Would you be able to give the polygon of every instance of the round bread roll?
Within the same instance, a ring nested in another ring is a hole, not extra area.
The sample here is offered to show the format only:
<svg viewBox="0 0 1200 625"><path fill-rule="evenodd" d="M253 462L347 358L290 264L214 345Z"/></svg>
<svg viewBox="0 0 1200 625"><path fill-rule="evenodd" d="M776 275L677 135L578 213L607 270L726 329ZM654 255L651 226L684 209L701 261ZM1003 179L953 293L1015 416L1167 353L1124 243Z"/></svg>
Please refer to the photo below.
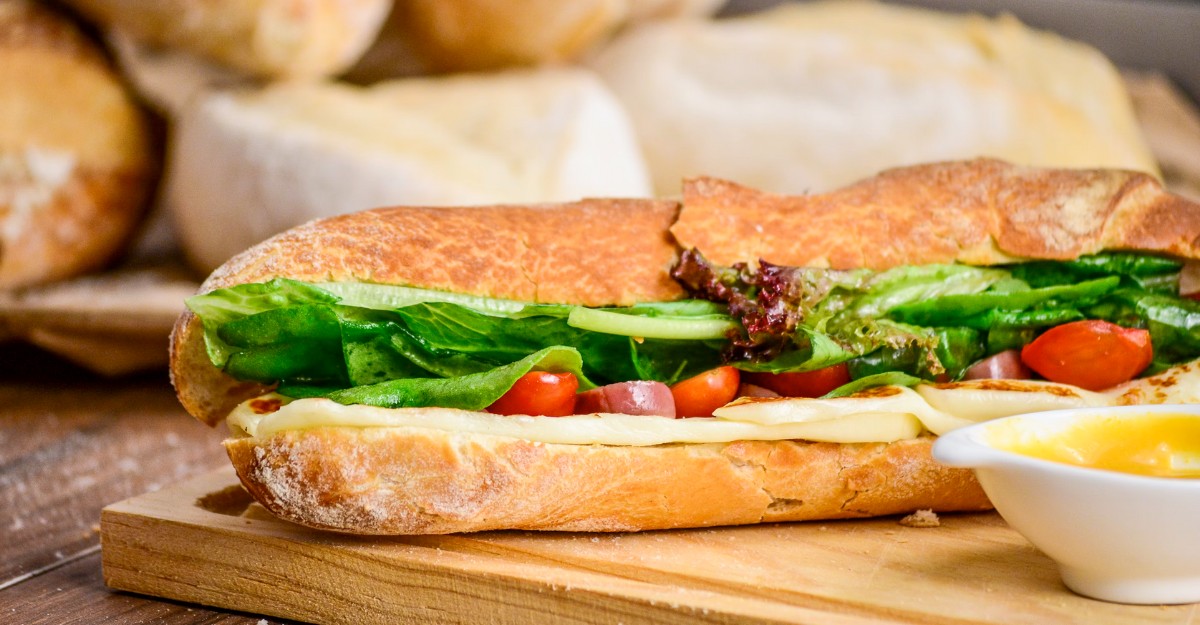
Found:
<svg viewBox="0 0 1200 625"><path fill-rule="evenodd" d="M61 279L101 268L121 252L142 216L157 171L155 147L145 117L109 64L101 49L69 20L37 3L20 0L0 3L0 288L20 287Z"/></svg>
<svg viewBox="0 0 1200 625"><path fill-rule="evenodd" d="M625 25L636 22L684 16L701 16L712 14L724 0L586 0L567 2L556 0L400 0L385 31L408 40L413 51L428 69L436 71L470 71L573 60Z"/></svg>
<svg viewBox="0 0 1200 625"><path fill-rule="evenodd" d="M589 62L624 103L636 127L659 195L677 193L681 178L709 174L777 193L826 192L887 168L932 161L995 157L1019 164L1050 167L1121 168L1157 173L1157 166L1137 126L1127 92L1113 65L1094 48L1026 27L1014 19L957 15L863 1L790 3L765 12L733 19L662 22L628 30Z"/></svg>
<svg viewBox="0 0 1200 625"><path fill-rule="evenodd" d="M167 46L188 51L255 75L272 78L310 78L332 75L354 63L375 38L392 4L390 0L209 0L201 2L190 0L68 0L70 4L92 19L150 44Z"/></svg>

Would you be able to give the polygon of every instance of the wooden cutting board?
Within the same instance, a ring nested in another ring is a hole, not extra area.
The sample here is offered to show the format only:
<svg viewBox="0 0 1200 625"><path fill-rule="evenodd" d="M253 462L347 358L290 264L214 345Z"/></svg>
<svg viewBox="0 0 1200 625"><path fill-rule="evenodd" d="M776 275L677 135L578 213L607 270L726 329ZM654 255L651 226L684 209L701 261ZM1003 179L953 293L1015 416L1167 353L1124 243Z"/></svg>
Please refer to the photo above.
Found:
<svg viewBox="0 0 1200 625"><path fill-rule="evenodd" d="M357 538L311 530L276 519L248 498L230 468L106 507L100 521L105 582L112 588L247 612L321 623L425 623L726 624L818 623L836 625L875 623L995 624L1027 623L1190 624L1200 623L1200 606L1128 606L1094 601L1069 593L1059 580L1054 564L992 513L942 516L940 528L902 527L895 518L617 534L502 532L429 537Z"/></svg>

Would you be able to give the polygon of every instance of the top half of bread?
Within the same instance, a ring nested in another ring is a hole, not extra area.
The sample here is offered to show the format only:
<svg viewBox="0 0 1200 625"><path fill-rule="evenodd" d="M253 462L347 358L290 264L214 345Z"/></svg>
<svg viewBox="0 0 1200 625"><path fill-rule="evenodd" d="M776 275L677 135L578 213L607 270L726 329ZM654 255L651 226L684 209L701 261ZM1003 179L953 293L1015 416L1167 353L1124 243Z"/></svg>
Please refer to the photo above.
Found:
<svg viewBox="0 0 1200 625"><path fill-rule="evenodd" d="M402 285L526 301L605 305L676 299L685 295L668 272L681 249L695 248L720 265L762 259L779 264L884 268L898 265L943 262L993 264L1037 258L1063 259L1104 250L1136 250L1200 259L1200 205L1169 193L1150 175L1118 170L1055 170L1017 167L998 161L982 159L899 168L831 193L807 196L777 196L708 177L687 181L683 201L599 199L559 205L452 208L388 207L314 221L275 236L229 260L204 282L203 291L282 276L311 282L360 281ZM199 319L185 312L172 334L172 377L182 404L191 414L212 425L263 386L235 382L208 363Z"/></svg>
<svg viewBox="0 0 1200 625"><path fill-rule="evenodd" d="M1105 250L1128 250L1152 252L1183 258L1200 258L1200 204L1165 191L1157 179L1145 174L1113 169L1090 170L1019 167L997 160L979 159L893 169L829 194L786 196L764 193L722 180L702 178L685 182L683 209L671 232L683 247L700 249L714 263L757 262L759 258L782 265L883 269L899 265L944 262L990 265L1033 259L1068 259Z"/></svg>

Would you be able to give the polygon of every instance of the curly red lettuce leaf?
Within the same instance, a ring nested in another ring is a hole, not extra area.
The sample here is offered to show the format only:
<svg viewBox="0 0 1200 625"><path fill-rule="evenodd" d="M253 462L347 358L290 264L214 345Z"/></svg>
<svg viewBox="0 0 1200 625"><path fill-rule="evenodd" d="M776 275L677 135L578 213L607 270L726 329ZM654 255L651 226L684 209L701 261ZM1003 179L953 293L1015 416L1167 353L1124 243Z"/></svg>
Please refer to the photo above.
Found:
<svg viewBox="0 0 1200 625"><path fill-rule="evenodd" d="M949 333L888 318L889 311L917 302L954 295L977 294L1010 278L1006 271L955 265L932 265L903 267L881 272L781 266L762 261L752 270L745 263L723 268L709 263L701 254L693 250L684 252L672 275L696 296L728 304L730 315L741 323L744 331L731 336L723 357L743 370L776 372L814 370L876 353L903 354L906 370L932 379L946 374L948 364L958 370L961 361L982 351L982 339L976 334Z"/></svg>

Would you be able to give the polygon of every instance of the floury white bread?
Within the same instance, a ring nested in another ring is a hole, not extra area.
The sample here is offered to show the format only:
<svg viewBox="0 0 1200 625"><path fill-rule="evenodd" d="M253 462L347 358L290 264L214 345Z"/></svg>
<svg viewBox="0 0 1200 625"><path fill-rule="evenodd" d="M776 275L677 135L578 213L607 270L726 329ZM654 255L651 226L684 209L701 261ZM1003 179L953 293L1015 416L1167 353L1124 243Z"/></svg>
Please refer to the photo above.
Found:
<svg viewBox="0 0 1200 625"><path fill-rule="evenodd" d="M281 83L258 90L212 92L193 99L181 111L171 152L166 201L174 216L184 250L195 267L208 272L242 249L290 227L317 218L386 205L460 205L567 201L584 197L645 197L651 194L647 172L627 115L601 82L587 70L563 69L392 81L365 87L328 83L307 84Z"/></svg>
<svg viewBox="0 0 1200 625"><path fill-rule="evenodd" d="M1028 28L1013 19L954 15L868 2L791 3L763 13L729 20L664 22L631 29L589 61L627 107L637 129L658 194L675 194L682 178L708 174L769 191L788 193L825 192L893 166L988 156L1019 164L1049 167L1121 168L1155 172L1157 168L1136 123L1128 96L1116 70L1101 53L1085 45Z"/></svg>

